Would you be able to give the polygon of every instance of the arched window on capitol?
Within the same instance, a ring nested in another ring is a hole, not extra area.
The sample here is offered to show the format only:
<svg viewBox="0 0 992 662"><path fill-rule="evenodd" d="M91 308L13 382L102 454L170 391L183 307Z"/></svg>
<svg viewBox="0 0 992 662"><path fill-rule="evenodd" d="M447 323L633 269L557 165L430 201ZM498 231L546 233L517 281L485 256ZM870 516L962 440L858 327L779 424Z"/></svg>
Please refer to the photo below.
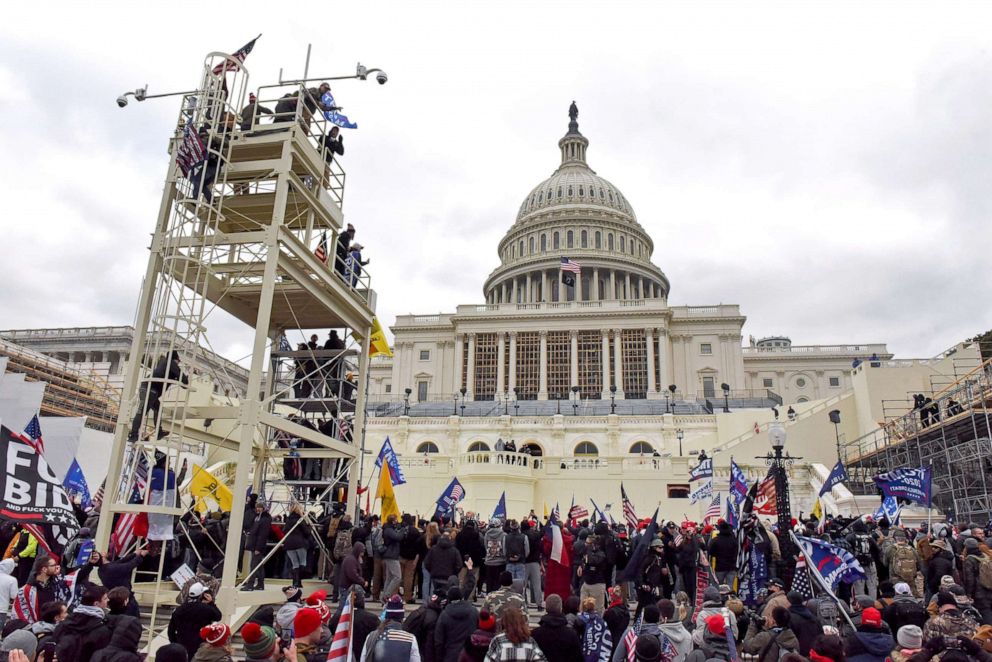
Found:
<svg viewBox="0 0 992 662"><path fill-rule="evenodd" d="M587 441L582 441L576 446L573 454L577 457L593 457L598 456L598 448L594 443Z"/></svg>
<svg viewBox="0 0 992 662"><path fill-rule="evenodd" d="M490 447L485 442L477 441L470 444L467 449L467 452L490 452Z"/></svg>
<svg viewBox="0 0 992 662"><path fill-rule="evenodd" d="M650 443L643 441L638 441L631 446L629 452L631 454L645 454L649 455L654 453L654 447Z"/></svg>
<svg viewBox="0 0 992 662"><path fill-rule="evenodd" d="M419 454L436 453L440 453L439 448L434 442L428 441L424 442L417 446L416 451Z"/></svg>

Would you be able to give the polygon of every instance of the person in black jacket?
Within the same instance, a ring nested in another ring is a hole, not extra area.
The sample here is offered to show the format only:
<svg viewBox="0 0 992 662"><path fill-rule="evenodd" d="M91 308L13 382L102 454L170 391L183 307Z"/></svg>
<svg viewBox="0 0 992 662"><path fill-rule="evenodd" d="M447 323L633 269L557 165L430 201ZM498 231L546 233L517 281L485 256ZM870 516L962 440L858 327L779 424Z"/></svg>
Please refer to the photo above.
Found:
<svg viewBox="0 0 992 662"><path fill-rule="evenodd" d="M382 529L382 534L385 550L382 555L383 573L383 595L390 596L396 592L402 581L402 576L400 562L400 544L406 534L406 529L398 524L396 515L391 513Z"/></svg>
<svg viewBox="0 0 992 662"><path fill-rule="evenodd" d="M560 596L552 594L547 597L546 604L547 613L541 617L538 627L533 630L532 635L535 640L549 662L571 662L582 658L582 650L579 636L563 614L563 604Z"/></svg>
<svg viewBox="0 0 992 662"><path fill-rule="evenodd" d="M108 646L99 651L91 658L93 662L142 662L143 656L138 653L138 647L141 639L143 628L138 618L124 615L119 617L116 623Z"/></svg>
<svg viewBox="0 0 992 662"><path fill-rule="evenodd" d="M435 627L434 642L435 662L457 662L466 641L475 630L478 624L479 613L475 606L462 599L462 591L458 586L449 587L447 594L448 604L441 614Z"/></svg>
<svg viewBox="0 0 992 662"><path fill-rule="evenodd" d="M302 505L297 503L292 508L284 524L284 530L287 532L283 540L283 546L286 551L286 555L291 567L292 585L302 587L301 574L307 563L307 538L309 523L305 519Z"/></svg>
<svg viewBox="0 0 992 662"><path fill-rule="evenodd" d="M523 597L527 598L527 587L529 587L531 602L535 609L539 609L542 601L541 597L543 594L541 578L541 559L543 539L543 534L538 524L528 519L521 523L521 528L528 541L529 552L525 560L525 568L526 580Z"/></svg>
<svg viewBox="0 0 992 662"><path fill-rule="evenodd" d="M106 622L104 611L108 604L107 590L104 586L91 585L84 591L81 603L70 615L55 628L52 637L55 642L56 657L61 662L90 662L96 652L106 646L111 638L111 631Z"/></svg>
<svg viewBox="0 0 992 662"><path fill-rule="evenodd" d="M120 587L127 589L131 596L126 612L129 616L140 617L138 604L133 595L131 579L133 572L142 562L149 553L147 549L141 549L127 556L111 561L97 551L93 553L91 560L98 569L98 575L103 586L108 590Z"/></svg>
<svg viewBox="0 0 992 662"><path fill-rule="evenodd" d="M335 260L334 269L339 275L344 276L350 246L355 236L356 231L353 225L349 223L345 231L339 234L335 250Z"/></svg>
<svg viewBox="0 0 992 662"><path fill-rule="evenodd" d="M329 167L334 158L335 154L343 156L345 152L343 145L343 136L340 135L340 128L337 126L333 126L328 133L321 138L320 145L321 149L327 149L323 153L325 160Z"/></svg>
<svg viewBox="0 0 992 662"><path fill-rule="evenodd" d="M471 572L478 583L480 570L484 565L486 553L481 534L479 532L476 521L471 519L466 522L464 527L455 535L455 545L463 559L467 557L471 559L473 564L473 569L463 571L467 573ZM473 596L469 595L470 600Z"/></svg>
<svg viewBox="0 0 992 662"><path fill-rule="evenodd" d="M200 635L200 628L222 619L222 614L213 602L213 595L200 584L199 588L195 585L189 590L190 599L174 611L168 626L168 638L171 643L179 643L185 647L191 661L202 642Z"/></svg>
<svg viewBox="0 0 992 662"><path fill-rule="evenodd" d="M660 539L651 540L648 553L644 559L640 570L638 574L636 587L638 600L634 618L638 618L645 607L650 604L656 604L659 599L670 598L672 590L672 580L669 569L664 559L664 546Z"/></svg>
<svg viewBox="0 0 992 662"><path fill-rule="evenodd" d="M680 582L678 589L686 592L691 604L695 604L696 582L696 568L699 556L699 550L700 542L698 536L693 528L687 526L682 529L682 541L675 549L678 575Z"/></svg>
<svg viewBox="0 0 992 662"><path fill-rule="evenodd" d="M246 537L245 548L251 555L250 566L253 570L252 574L247 578L241 590L247 591L254 590L264 590L265 569L262 563L267 547L268 538L271 531L272 519L265 502L260 499L256 502L256 516Z"/></svg>
<svg viewBox="0 0 992 662"><path fill-rule="evenodd" d="M799 653L805 657L809 657L809 652L814 640L822 633L822 626L816 616L805 606L802 594L796 591L790 591L787 596L789 601L790 622L789 627L799 640Z"/></svg>
<svg viewBox="0 0 992 662"><path fill-rule="evenodd" d="M415 604L414 591L414 582L417 566L420 559L420 550L423 544L423 533L417 528L414 516L409 514L404 514L402 521L406 533L400 543L400 555L401 577L404 601L408 604Z"/></svg>
<svg viewBox="0 0 992 662"><path fill-rule="evenodd" d="M183 387L188 386L188 375L182 372L179 361L179 356L177 350L171 350L159 359L152 373L152 380L142 383L139 393L139 405L131 425L128 441L137 441L140 435L142 418L146 413L151 412L158 438L162 438L167 434L161 431L159 421L160 399L166 387L165 380L179 382Z"/></svg>
<svg viewBox="0 0 992 662"><path fill-rule="evenodd" d="M446 590L449 576L460 574L463 565L462 556L452 540L450 534L446 532L441 537L436 544L432 546L424 561L424 567L431 576L432 591Z"/></svg>
<svg viewBox="0 0 992 662"><path fill-rule="evenodd" d="M717 536L710 540L708 547L708 552L711 558L715 559L715 572L718 584L725 584L732 586L736 578L738 545L736 537L730 524L725 521L721 521Z"/></svg>
<svg viewBox="0 0 992 662"><path fill-rule="evenodd" d="M422 662L433 662L435 658L435 650L434 635L437 622L444 607L444 599L438 594L431 596L427 603L421 606L407 617L403 623L403 629L416 637Z"/></svg>
<svg viewBox="0 0 992 662"><path fill-rule="evenodd" d="M601 614L605 608L606 590L606 555L601 546L599 536L589 535L586 540L585 549L578 572L581 576L580 596L583 600L588 597L594 598L596 605L596 613Z"/></svg>
<svg viewBox="0 0 992 662"><path fill-rule="evenodd" d="M941 590L940 582L943 576L953 576L955 568L955 560L954 553L950 550L946 539L942 538L931 541L931 546L936 552L926 565L926 581L928 593L933 596Z"/></svg>

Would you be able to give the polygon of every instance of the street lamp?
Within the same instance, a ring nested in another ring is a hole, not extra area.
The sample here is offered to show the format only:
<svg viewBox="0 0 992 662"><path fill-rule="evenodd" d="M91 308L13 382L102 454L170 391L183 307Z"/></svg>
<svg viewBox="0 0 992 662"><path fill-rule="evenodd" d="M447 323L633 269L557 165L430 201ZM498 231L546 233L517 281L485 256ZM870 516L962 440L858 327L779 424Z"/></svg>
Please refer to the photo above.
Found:
<svg viewBox="0 0 992 662"><path fill-rule="evenodd" d="M726 383L721 383L721 389L723 390L725 403L724 404L724 413L730 413L729 404L729 398L730 386Z"/></svg>
<svg viewBox="0 0 992 662"><path fill-rule="evenodd" d="M513 390L514 394L514 400L515 416L519 416L519 387L514 386Z"/></svg>
<svg viewBox="0 0 992 662"><path fill-rule="evenodd" d="M615 397L617 389L616 385L612 384L610 387L611 409L611 414L615 414Z"/></svg>
<svg viewBox="0 0 992 662"><path fill-rule="evenodd" d="M453 397L454 399L454 408L453 415L457 416L458 412L457 406L458 404L458 393L456 392Z"/></svg>
<svg viewBox="0 0 992 662"><path fill-rule="evenodd" d="M409 399L412 392L412 389L408 387L404 391L404 416L409 416Z"/></svg>
<svg viewBox="0 0 992 662"><path fill-rule="evenodd" d="M460 390L462 400L461 409L461 416L464 416L465 407L465 403L467 391L467 387L462 387Z"/></svg>
<svg viewBox="0 0 992 662"><path fill-rule="evenodd" d="M684 437L684 431L680 428L676 430L676 435L679 445L679 456L682 457L683 455L683 448L682 444Z"/></svg>
<svg viewBox="0 0 992 662"><path fill-rule="evenodd" d="M575 385L571 387L573 395L573 416L577 416L577 411L579 396L579 386Z"/></svg>
<svg viewBox="0 0 992 662"><path fill-rule="evenodd" d="M841 461L841 445L839 437L839 425L841 421L841 411L836 409L829 412L829 419L834 425L838 460Z"/></svg>
<svg viewBox="0 0 992 662"><path fill-rule="evenodd" d="M556 414L560 415L560 402L562 398L561 393L557 393L555 394L556 404Z"/></svg>
<svg viewBox="0 0 992 662"><path fill-rule="evenodd" d="M795 421L797 413L791 405L787 411L787 415L790 422L791 422Z"/></svg>
<svg viewBox="0 0 992 662"><path fill-rule="evenodd" d="M790 532L792 530L790 498L788 480L788 470L800 457L795 457L783 452L787 437L784 427L776 421L769 428L769 437L773 452L760 459L764 459L774 480L779 543L783 562L780 574L787 588L791 586L795 553L794 545L791 539Z"/></svg>
<svg viewBox="0 0 992 662"><path fill-rule="evenodd" d="M666 393L666 413L670 412L669 411L669 393L671 397L672 409L674 409L675 399L675 393L677 389L676 384L672 384L668 386L668 393Z"/></svg>

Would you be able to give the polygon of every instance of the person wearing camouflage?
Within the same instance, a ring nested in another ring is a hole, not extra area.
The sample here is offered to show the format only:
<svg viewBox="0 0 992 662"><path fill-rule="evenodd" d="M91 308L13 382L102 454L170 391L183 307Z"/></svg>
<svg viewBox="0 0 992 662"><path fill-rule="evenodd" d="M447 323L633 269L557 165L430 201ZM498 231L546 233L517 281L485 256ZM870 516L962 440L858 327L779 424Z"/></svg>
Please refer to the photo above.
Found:
<svg viewBox="0 0 992 662"><path fill-rule="evenodd" d="M507 607L515 607L526 615L527 611L527 603L523 596L512 588L513 576L507 571L503 571L499 577L501 588L487 594L482 608L491 614L499 621Z"/></svg>
<svg viewBox="0 0 992 662"><path fill-rule="evenodd" d="M973 637L978 628L978 624L969 616L960 610L954 596L949 591L940 591L937 596L938 614L930 619L926 624L923 631L923 640L928 641L932 638L936 637L955 638L959 636Z"/></svg>

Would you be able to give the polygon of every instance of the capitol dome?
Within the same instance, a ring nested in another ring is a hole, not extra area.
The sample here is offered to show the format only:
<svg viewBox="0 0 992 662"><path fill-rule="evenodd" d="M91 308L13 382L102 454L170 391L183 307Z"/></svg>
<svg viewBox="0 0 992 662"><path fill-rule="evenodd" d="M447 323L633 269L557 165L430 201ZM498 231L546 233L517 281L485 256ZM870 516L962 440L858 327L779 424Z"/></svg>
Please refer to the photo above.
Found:
<svg viewBox="0 0 992 662"><path fill-rule="evenodd" d="M666 299L671 285L663 272L649 260L655 244L638 222L632 206L618 188L591 169L586 160L589 141L578 131L578 111L573 101L568 132L558 143L562 163L553 174L533 188L522 203L515 222L500 242L498 249L501 263L487 279L484 290L487 303L532 303L566 301L630 300L652 298ZM580 274L560 271L563 258L579 266Z"/></svg>

